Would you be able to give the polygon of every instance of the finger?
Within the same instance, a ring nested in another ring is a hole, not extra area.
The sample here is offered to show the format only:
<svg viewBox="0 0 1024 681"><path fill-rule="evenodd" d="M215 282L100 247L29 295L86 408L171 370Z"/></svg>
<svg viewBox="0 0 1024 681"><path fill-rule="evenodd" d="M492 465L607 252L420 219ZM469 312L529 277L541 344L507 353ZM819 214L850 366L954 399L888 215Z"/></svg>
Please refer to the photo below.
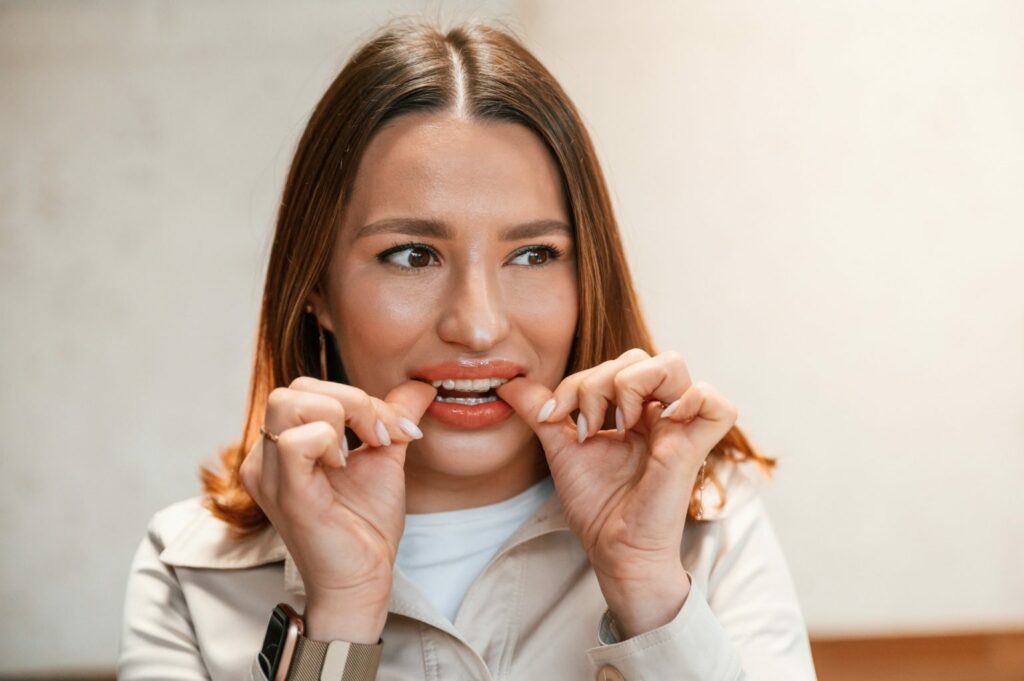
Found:
<svg viewBox="0 0 1024 681"><path fill-rule="evenodd" d="M278 498L279 474L278 455L276 445L265 437L260 446L261 454L260 492L263 499L272 500Z"/></svg>
<svg viewBox="0 0 1024 681"><path fill-rule="evenodd" d="M678 406L669 411L674 405L668 406L658 419L685 425L685 433L687 438L702 451L711 449L724 437L737 421L738 411L735 405L724 397L715 389L705 382L698 382L691 386L678 400Z"/></svg>
<svg viewBox="0 0 1024 681"><path fill-rule="evenodd" d="M668 404L679 398L692 383L688 369L681 355L673 351L667 351L642 361L631 364L620 371L614 378L616 401L622 412L624 429L631 429L640 419L643 412L643 405L652 399Z"/></svg>
<svg viewBox="0 0 1024 681"><path fill-rule="evenodd" d="M422 434L417 425L439 391L432 384L418 380L408 380L395 387L387 393L383 401L384 408L388 409L400 423L403 430L411 435L416 435L416 439L422 438ZM404 466L406 447L401 447L399 452L400 462Z"/></svg>
<svg viewBox="0 0 1024 681"><path fill-rule="evenodd" d="M416 423L420 421L423 415L438 393L438 389L426 381L414 380L408 380L391 389L384 398L383 402L395 411L399 417L408 418Z"/></svg>
<svg viewBox="0 0 1024 681"><path fill-rule="evenodd" d="M604 362L588 372L578 384L575 399L579 413L577 420L577 438L580 442L601 430L605 422L609 405L616 403L616 391L614 377L626 367L651 357L639 347L622 354L619 358ZM614 421L617 429L620 419L617 414Z"/></svg>
<svg viewBox="0 0 1024 681"><path fill-rule="evenodd" d="M279 435L286 430L300 425L320 421L330 424L335 430L340 444L344 442L347 412L343 404L337 400L324 394L288 388L277 388L268 396L266 420L264 426L268 431ZM329 462L334 467L341 467L346 464L347 452L344 448L340 448L334 462ZM265 441L264 448L275 448L274 442Z"/></svg>
<svg viewBox="0 0 1024 681"><path fill-rule="evenodd" d="M650 402L644 405L641 418L635 426L635 430L643 430L650 444L649 454L643 475L637 484L637 492L640 498L647 500L651 508L667 509L666 514L667 518L684 518L686 508L689 503L689 495L678 493L684 489L691 489L697 471L708 452L695 452L682 431L680 426L660 417L663 409L658 402Z"/></svg>
<svg viewBox="0 0 1024 681"><path fill-rule="evenodd" d="M564 378L554 391L553 397L556 401L546 420L550 422L558 422L569 416L572 412L580 409L580 402L581 384L595 373L609 373L616 367L620 369L633 362L650 357L645 351L639 348L633 348L623 353L617 358L602 363L594 367L577 372ZM581 409L590 425L601 425L596 422L599 409L592 405L587 405L592 410L585 412ZM599 385L604 383L600 380L595 383ZM606 398L611 398L610 391ZM600 400L596 396L595 401Z"/></svg>
<svg viewBox="0 0 1024 681"><path fill-rule="evenodd" d="M311 486L314 482L315 470L318 462L323 462L324 467L337 467L338 463L339 442L337 430L325 421L314 421L287 429L281 434L276 444L279 480L277 496L277 506L282 509L286 505L299 509L304 499L309 499Z"/></svg>
<svg viewBox="0 0 1024 681"><path fill-rule="evenodd" d="M521 376L512 379L497 387L496 392L499 398L507 402L537 435L541 442L546 454L550 456L560 451L576 438L576 426L566 413L558 422L550 418L542 422L538 421L538 413L547 401L553 398L554 393L543 384Z"/></svg>
<svg viewBox="0 0 1024 681"><path fill-rule="evenodd" d="M396 441L407 443L414 438L401 427L398 416L379 399L356 387L331 381L325 381L307 376L300 376L293 381L288 388L297 391L321 394L332 398L340 403L344 408L348 425L361 441L373 447L389 446Z"/></svg>
<svg viewBox="0 0 1024 681"><path fill-rule="evenodd" d="M263 445L267 438L261 436L240 463L238 474L242 486L257 505L263 508L262 495L261 489L263 464Z"/></svg>
<svg viewBox="0 0 1024 681"><path fill-rule="evenodd" d="M560 423L570 416L572 412L578 408L577 398L579 385L591 369L580 371L565 377L562 380L552 393L550 398L542 406L543 410L539 415L544 416L543 421L550 423Z"/></svg>

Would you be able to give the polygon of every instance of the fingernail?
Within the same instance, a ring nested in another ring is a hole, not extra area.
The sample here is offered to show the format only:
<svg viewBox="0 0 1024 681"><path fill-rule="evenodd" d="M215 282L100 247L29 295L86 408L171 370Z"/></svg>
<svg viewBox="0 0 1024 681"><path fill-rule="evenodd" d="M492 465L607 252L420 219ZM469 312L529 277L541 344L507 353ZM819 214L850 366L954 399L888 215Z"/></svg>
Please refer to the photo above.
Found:
<svg viewBox="0 0 1024 681"><path fill-rule="evenodd" d="M552 413L556 406L556 398L552 398L546 401L538 413L537 418L538 422L544 422Z"/></svg>
<svg viewBox="0 0 1024 681"><path fill-rule="evenodd" d="M407 418L403 417L399 419L399 424L403 431L404 431L412 437L418 439L423 437L423 433L414 422Z"/></svg>
<svg viewBox="0 0 1024 681"><path fill-rule="evenodd" d="M578 442L582 443L586 437L587 433L587 422L586 418L584 414L580 413L577 420Z"/></svg>
<svg viewBox="0 0 1024 681"><path fill-rule="evenodd" d="M681 401L681 398L679 398L666 407L661 413L660 418L665 418L671 415L678 407Z"/></svg>
<svg viewBox="0 0 1024 681"><path fill-rule="evenodd" d="M390 436L383 422L378 418L375 425L375 431L379 440L380 440L383 446L391 446L391 441Z"/></svg>
<svg viewBox="0 0 1024 681"><path fill-rule="evenodd" d="M340 464L343 468L347 466L347 447L344 443L339 449L339 456Z"/></svg>
<svg viewBox="0 0 1024 681"><path fill-rule="evenodd" d="M616 428L619 433L624 433L624 416L621 408L617 406L615 412L615 416Z"/></svg>

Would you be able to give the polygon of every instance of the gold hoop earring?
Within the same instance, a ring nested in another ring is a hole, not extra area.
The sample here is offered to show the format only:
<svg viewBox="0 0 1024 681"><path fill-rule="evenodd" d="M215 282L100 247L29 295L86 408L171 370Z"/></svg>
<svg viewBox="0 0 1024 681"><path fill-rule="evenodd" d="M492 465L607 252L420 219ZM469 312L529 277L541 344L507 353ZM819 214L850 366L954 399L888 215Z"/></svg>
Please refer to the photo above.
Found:
<svg viewBox="0 0 1024 681"><path fill-rule="evenodd" d="M321 376L321 380L326 381L327 379L326 356L326 346L323 328L317 319L319 339L319 352ZM311 314L315 313L311 304L306 306L306 311Z"/></svg>
<svg viewBox="0 0 1024 681"><path fill-rule="evenodd" d="M321 327L318 321L320 357L321 375L321 380L326 381L327 379L326 357L325 342L325 338L322 326Z"/></svg>

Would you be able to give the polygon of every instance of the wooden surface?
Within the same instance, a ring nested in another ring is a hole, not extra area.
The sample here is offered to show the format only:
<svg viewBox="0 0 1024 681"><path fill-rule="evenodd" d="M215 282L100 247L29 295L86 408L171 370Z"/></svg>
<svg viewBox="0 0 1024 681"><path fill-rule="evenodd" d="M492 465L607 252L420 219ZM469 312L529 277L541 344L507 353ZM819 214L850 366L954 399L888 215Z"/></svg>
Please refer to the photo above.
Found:
<svg viewBox="0 0 1024 681"><path fill-rule="evenodd" d="M812 639L812 651L820 681L1024 681L1024 631L896 637L827 639Z"/></svg>
<svg viewBox="0 0 1024 681"><path fill-rule="evenodd" d="M828 639L812 638L812 651L819 681L1024 681L1024 631L893 637ZM52 672L27 675L0 675L0 681L34 681L44 679L59 681L115 681L115 673L96 673Z"/></svg>

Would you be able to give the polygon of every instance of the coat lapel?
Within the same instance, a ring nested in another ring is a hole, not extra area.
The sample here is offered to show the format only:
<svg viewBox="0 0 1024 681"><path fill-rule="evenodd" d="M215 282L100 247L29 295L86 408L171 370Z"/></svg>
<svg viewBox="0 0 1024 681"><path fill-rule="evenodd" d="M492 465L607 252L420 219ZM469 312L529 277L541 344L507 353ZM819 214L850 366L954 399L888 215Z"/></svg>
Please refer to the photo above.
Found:
<svg viewBox="0 0 1024 681"><path fill-rule="evenodd" d="M194 568L237 569L257 566L285 559L287 551L282 539L273 527L269 524L250 537L242 540L233 540L228 533L228 525L204 509L192 518L166 544L159 556L160 560L169 565Z"/></svg>

